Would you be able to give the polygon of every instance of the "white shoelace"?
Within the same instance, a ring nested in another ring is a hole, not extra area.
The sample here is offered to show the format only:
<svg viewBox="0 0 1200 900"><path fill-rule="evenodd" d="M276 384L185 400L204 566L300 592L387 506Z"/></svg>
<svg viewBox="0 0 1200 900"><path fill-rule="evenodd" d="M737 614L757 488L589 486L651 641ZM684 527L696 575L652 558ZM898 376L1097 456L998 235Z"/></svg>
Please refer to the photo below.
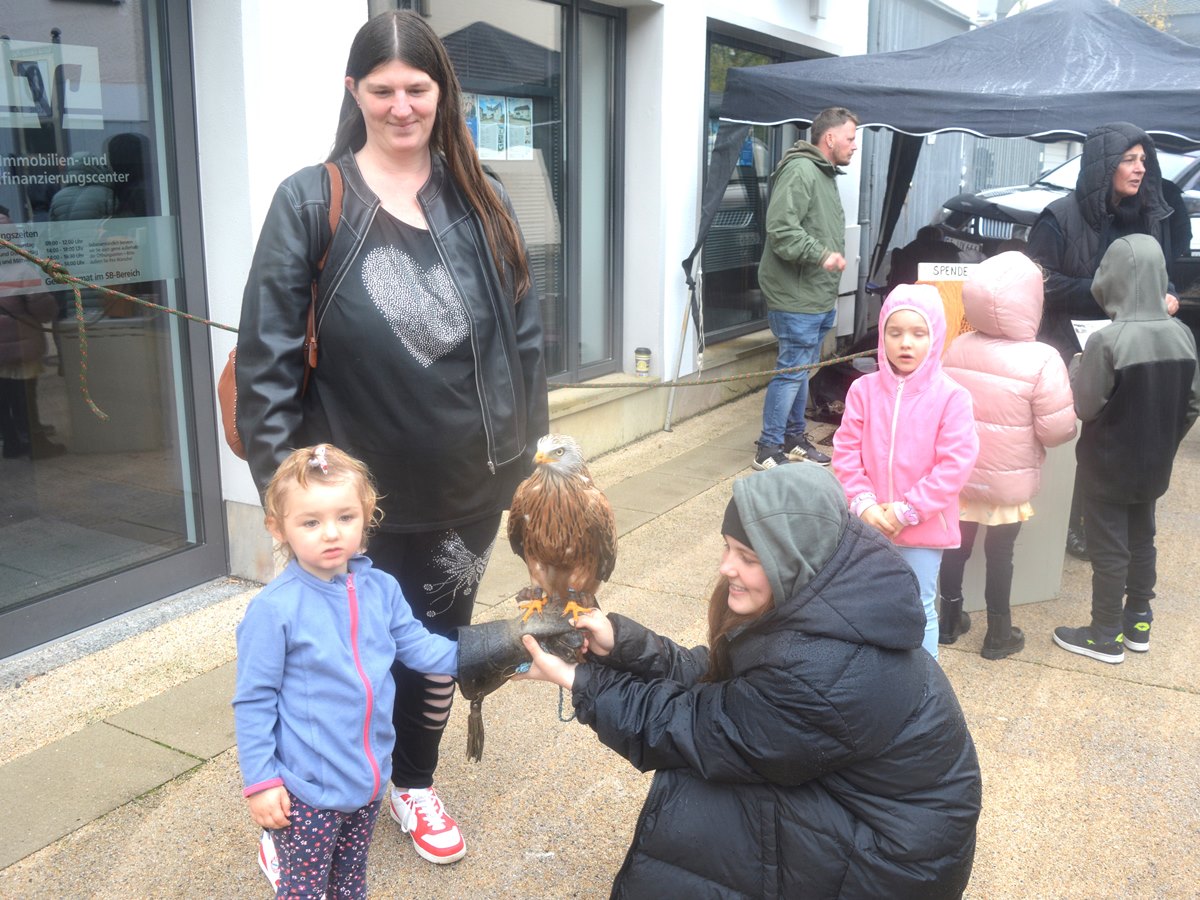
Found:
<svg viewBox="0 0 1200 900"><path fill-rule="evenodd" d="M443 809L438 797L432 790L411 790L409 794L411 804L415 812L422 816L430 828L435 831L439 831L445 829L445 822L443 816Z"/></svg>

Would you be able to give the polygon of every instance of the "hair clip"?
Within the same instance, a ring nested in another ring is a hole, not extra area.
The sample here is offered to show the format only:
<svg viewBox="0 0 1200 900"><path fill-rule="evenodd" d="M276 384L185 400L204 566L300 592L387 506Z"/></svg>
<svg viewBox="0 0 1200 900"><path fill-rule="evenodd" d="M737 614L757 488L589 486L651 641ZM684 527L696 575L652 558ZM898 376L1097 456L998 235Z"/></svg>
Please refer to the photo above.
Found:
<svg viewBox="0 0 1200 900"><path fill-rule="evenodd" d="M320 444L315 447L312 452L312 457L308 462L308 466L316 468L320 468L323 474L328 475L329 473L328 462L326 454L326 445Z"/></svg>

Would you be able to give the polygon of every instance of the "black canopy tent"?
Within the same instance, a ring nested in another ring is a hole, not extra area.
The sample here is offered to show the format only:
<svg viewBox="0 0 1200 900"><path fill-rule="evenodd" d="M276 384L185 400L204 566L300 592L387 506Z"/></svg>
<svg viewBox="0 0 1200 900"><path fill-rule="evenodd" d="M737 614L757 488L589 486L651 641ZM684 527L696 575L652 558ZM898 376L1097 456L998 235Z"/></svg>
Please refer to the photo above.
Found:
<svg viewBox="0 0 1200 900"><path fill-rule="evenodd" d="M729 70L721 111L721 122L708 168L697 244L682 266L693 289L693 262L704 241L751 125L808 124L821 109L840 105L853 111L864 127L894 131L879 234L868 271L876 272L895 228L926 134L959 131L990 137L1028 137L1049 141L1083 136L1094 127L1109 121L1131 121L1152 135L1160 145L1177 149L1200 147L1200 49L1155 29L1104 0L1056 0L1039 7L919 49L846 57L836 57Z"/></svg>

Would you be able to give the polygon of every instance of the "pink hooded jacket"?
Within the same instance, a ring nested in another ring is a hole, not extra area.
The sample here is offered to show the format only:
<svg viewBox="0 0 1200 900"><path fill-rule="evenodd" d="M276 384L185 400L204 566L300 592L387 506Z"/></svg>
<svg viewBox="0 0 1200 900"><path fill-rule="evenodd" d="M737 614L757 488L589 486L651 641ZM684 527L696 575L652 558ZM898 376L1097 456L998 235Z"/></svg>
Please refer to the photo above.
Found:
<svg viewBox="0 0 1200 900"><path fill-rule="evenodd" d="M1076 420L1067 370L1056 349L1036 340L1043 307L1043 280L1039 268L1023 254L1012 250L982 262L963 286L963 298L967 319L976 331L954 339L942 363L946 373L971 393L980 447L977 463L963 490L963 497L1000 506L1014 506L1031 500L1038 492L1045 449L1067 442L1076 433Z"/></svg>
<svg viewBox="0 0 1200 900"><path fill-rule="evenodd" d="M919 521L902 529L893 542L899 546L950 548L959 546L958 496L975 463L978 445L969 393L942 372L940 360L946 332L943 304L936 288L929 285L899 285L884 301L879 320L878 371L858 378L849 389L841 425L834 436L833 468L851 505L861 495L871 492L879 503L903 501L913 509ZM884 340L887 318L902 308L915 311L927 321L930 334L929 354L907 378L896 375L887 358Z"/></svg>

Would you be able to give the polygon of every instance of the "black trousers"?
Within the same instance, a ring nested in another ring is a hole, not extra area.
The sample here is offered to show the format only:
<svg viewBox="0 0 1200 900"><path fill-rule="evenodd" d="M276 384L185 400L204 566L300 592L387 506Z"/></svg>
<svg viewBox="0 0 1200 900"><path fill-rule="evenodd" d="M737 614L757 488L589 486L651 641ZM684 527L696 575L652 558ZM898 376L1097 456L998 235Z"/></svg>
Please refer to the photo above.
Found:
<svg viewBox="0 0 1200 900"><path fill-rule="evenodd" d="M1009 614L1013 567L1013 556L1015 541L1020 530L1021 522L1007 524L986 526L984 545L986 565L985 584L985 600L988 614ZM962 585L965 566L970 557L979 527L977 522L960 521L961 547L944 551L940 573L940 589L942 597L957 598L962 597Z"/></svg>
<svg viewBox="0 0 1200 900"><path fill-rule="evenodd" d="M1156 582L1155 511L1156 501L1133 504L1112 503L1095 498L1084 492L1083 507L1086 535L1093 573L1092 584L1092 626L1110 634L1123 628L1123 597L1128 596L1131 601L1149 601L1155 597L1154 589Z"/></svg>
<svg viewBox="0 0 1200 900"><path fill-rule="evenodd" d="M417 621L433 633L451 637L459 626L470 624L476 593L488 562L500 520L500 513L486 519L451 529L407 534L378 533L371 537L367 552L376 567L396 577ZM393 758L392 782L399 787L426 788L432 786L440 744L455 686L411 670L397 661L391 670L397 686L393 720L397 735Z"/></svg>
<svg viewBox="0 0 1200 900"><path fill-rule="evenodd" d="M31 409L30 400L36 380L0 378L0 439L4 444L5 456L10 457L27 454L32 434L30 413Z"/></svg>

